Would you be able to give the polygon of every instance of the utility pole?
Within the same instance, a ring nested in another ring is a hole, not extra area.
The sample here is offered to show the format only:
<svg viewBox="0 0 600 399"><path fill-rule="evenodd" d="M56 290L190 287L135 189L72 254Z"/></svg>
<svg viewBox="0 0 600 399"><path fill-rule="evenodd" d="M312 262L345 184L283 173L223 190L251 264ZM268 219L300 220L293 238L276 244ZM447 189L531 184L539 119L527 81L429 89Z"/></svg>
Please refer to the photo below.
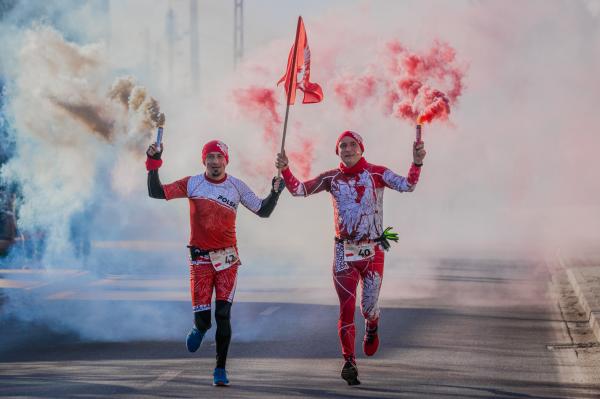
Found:
<svg viewBox="0 0 600 399"><path fill-rule="evenodd" d="M242 59L243 57L244 44L243 25L243 0L234 0L234 65L234 69Z"/></svg>
<svg viewBox="0 0 600 399"><path fill-rule="evenodd" d="M190 0L190 45L191 47L190 51L191 63L190 68L192 82L192 86L195 94L198 92L199 86L199 44L198 21L198 5L197 0Z"/></svg>

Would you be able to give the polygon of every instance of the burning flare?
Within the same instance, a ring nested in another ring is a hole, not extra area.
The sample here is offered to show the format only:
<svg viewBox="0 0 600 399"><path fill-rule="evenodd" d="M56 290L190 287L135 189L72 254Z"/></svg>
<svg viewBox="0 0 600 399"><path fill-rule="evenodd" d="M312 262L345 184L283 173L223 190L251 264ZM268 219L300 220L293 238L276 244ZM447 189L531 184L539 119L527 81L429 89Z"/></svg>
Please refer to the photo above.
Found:
<svg viewBox="0 0 600 399"><path fill-rule="evenodd" d="M417 124L430 123L435 120L448 120L452 107L462 93L463 87L464 68L457 64L455 50L446 43L436 41L428 51L420 53L410 51L398 41L391 41L385 46L385 50L381 55L382 61L372 65L368 65L364 73L355 75L347 74L334 80L333 84L335 96L345 110L351 111L372 98L380 102L385 114Z"/></svg>

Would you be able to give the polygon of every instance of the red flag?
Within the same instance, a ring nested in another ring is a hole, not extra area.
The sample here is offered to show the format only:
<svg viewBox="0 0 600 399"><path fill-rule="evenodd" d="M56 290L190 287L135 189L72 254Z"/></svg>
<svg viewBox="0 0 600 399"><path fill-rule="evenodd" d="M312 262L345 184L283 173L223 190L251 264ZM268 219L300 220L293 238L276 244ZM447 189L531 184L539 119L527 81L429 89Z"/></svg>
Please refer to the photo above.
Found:
<svg viewBox="0 0 600 399"><path fill-rule="evenodd" d="M295 104L296 88L304 92L303 103L317 103L323 100L323 93L321 87L316 83L310 81L310 62L311 56L306 33L303 22L302 17L299 17L296 40L296 44L292 46L289 54L287 67L285 75L278 81L278 85L285 80L285 90L288 97L288 104ZM292 73L293 67L297 73ZM295 61L294 58L294 49L296 49L295 54ZM291 86L291 93L288 92Z"/></svg>

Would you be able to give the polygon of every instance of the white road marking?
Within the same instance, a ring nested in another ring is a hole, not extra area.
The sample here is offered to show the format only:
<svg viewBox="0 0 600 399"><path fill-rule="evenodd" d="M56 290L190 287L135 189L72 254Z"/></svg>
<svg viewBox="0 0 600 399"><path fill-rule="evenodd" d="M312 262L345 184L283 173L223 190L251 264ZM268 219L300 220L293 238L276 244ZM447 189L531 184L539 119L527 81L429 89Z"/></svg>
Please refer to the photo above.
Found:
<svg viewBox="0 0 600 399"><path fill-rule="evenodd" d="M156 388L161 386L165 384L175 378L181 373L182 373L182 370L176 371L177 370L172 370L164 373L157 377L155 380L148 383L143 386L143 388Z"/></svg>
<svg viewBox="0 0 600 399"><path fill-rule="evenodd" d="M279 309L280 309L280 306L270 306L258 314L261 316L267 316L272 314L275 312Z"/></svg>

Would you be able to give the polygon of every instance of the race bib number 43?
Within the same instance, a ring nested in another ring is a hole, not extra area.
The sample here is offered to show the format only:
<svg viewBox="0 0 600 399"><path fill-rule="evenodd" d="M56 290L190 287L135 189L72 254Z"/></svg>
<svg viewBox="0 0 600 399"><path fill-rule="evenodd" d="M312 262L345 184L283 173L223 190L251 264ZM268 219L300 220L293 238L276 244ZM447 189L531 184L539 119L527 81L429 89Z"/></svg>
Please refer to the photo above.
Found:
<svg viewBox="0 0 600 399"><path fill-rule="evenodd" d="M231 247L222 250L212 251L209 252L209 256L212 264L215 270L218 271L226 269L236 264L239 260L237 252L235 248Z"/></svg>
<svg viewBox="0 0 600 399"><path fill-rule="evenodd" d="M345 261L358 261L367 259L373 257L375 254L375 244L373 243L354 244L345 242L344 245L344 257Z"/></svg>

